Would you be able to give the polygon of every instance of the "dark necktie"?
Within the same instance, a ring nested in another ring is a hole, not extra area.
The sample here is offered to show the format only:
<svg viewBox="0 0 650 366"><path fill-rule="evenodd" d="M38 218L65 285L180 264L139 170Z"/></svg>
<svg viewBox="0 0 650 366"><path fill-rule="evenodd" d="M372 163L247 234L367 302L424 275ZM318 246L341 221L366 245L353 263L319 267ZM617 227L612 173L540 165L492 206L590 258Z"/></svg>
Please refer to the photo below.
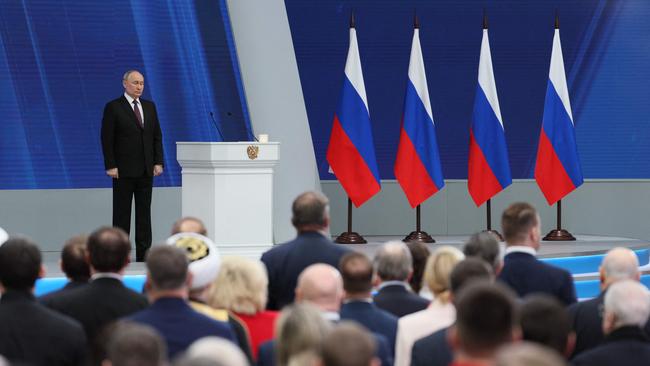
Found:
<svg viewBox="0 0 650 366"><path fill-rule="evenodd" d="M134 108L134 112L137 119L140 127L144 130L144 126L141 114L140 115L140 111L138 107L138 101L136 100L133 101Z"/></svg>

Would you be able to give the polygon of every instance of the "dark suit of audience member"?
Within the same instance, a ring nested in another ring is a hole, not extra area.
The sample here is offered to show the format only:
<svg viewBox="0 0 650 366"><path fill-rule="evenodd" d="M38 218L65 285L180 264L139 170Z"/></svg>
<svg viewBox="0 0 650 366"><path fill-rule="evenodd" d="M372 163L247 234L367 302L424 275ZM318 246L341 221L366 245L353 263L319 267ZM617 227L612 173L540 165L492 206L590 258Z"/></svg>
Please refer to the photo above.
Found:
<svg viewBox="0 0 650 366"><path fill-rule="evenodd" d="M292 241L276 246L263 254L261 258L267 269L269 280L267 310L278 310L294 301L294 292L298 277L303 270L310 265L317 263L326 263L336 268L342 256L350 250L335 244L326 236L329 226L328 199L318 192L306 192L297 197L292 206L293 217L292 222L299 235Z"/></svg>
<svg viewBox="0 0 650 366"><path fill-rule="evenodd" d="M79 235L71 238L65 243L61 254L61 260L60 265L61 269L65 274L69 282L62 288L39 297L39 301L43 302L80 287L87 285L90 277L90 268L86 259L87 255L87 236L83 235Z"/></svg>
<svg viewBox="0 0 650 366"><path fill-rule="evenodd" d="M416 341L413 346L411 353L411 366L447 366L453 361L453 352L447 340L447 330L450 328L443 328L430 335Z"/></svg>
<svg viewBox="0 0 650 366"><path fill-rule="evenodd" d="M378 307L387 311L397 317L401 317L419 311L426 309L430 302L430 301L415 294L406 287L406 284L401 283L397 284L389 284L380 288L374 297L374 302Z"/></svg>
<svg viewBox="0 0 650 366"><path fill-rule="evenodd" d="M386 338L392 353L394 354L397 329L397 322L398 318L390 313L379 308L371 302L365 301L350 301L344 303L341 308L340 315L342 320L351 320L359 323L372 332L383 335Z"/></svg>
<svg viewBox="0 0 650 366"><path fill-rule="evenodd" d="M26 239L18 238L10 238L4 244L0 243L0 284L4 287L0 301L0 354L16 365L54 366L71 366L82 365L85 359L86 339L81 325L74 320L53 311L36 302L32 293L35 282L42 272L40 251L37 246Z"/></svg>

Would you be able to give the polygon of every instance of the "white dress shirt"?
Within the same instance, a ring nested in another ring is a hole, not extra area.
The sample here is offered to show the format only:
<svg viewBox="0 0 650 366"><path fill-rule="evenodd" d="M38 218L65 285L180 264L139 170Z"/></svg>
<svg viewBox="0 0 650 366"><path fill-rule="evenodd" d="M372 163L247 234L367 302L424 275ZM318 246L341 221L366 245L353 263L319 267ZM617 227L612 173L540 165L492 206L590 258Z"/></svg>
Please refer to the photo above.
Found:
<svg viewBox="0 0 650 366"><path fill-rule="evenodd" d="M133 100L137 100L138 103L137 106L139 110L141 118L142 118L142 124L144 127L145 121L145 115L144 115L140 99L135 99L126 93L124 93L124 95L132 109L134 108Z"/></svg>

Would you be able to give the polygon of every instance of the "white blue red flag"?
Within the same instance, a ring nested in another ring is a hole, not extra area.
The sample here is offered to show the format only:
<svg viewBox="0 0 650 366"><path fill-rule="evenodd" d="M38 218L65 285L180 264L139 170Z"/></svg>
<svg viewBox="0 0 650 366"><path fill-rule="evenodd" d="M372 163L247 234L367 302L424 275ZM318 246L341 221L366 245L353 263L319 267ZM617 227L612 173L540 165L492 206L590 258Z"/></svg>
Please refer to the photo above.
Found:
<svg viewBox="0 0 650 366"><path fill-rule="evenodd" d="M554 37L549 76L545 101L542 126L539 141L535 172L535 179L550 206L567 195L583 183L583 178L577 150L574 126L567 85L560 39L559 30L556 26Z"/></svg>
<svg viewBox="0 0 650 366"><path fill-rule="evenodd" d="M443 188L444 184L436 135L421 48L419 38L419 29L415 28L413 37L408 74L400 139L394 170L395 176L406 195L411 206L416 207Z"/></svg>
<svg viewBox="0 0 650 366"><path fill-rule="evenodd" d="M468 172L468 190L475 204L479 206L511 184L512 180L503 123L500 110L492 64L487 28L483 30L483 35L480 56L478 78L478 84L474 103L473 116L470 133Z"/></svg>
<svg viewBox="0 0 650 366"><path fill-rule="evenodd" d="M380 191L380 178L375 156L370 118L355 29L350 27L350 42L345 69L345 74L340 102L334 118L327 154L327 160L333 172L356 207L360 206L373 196Z"/></svg>

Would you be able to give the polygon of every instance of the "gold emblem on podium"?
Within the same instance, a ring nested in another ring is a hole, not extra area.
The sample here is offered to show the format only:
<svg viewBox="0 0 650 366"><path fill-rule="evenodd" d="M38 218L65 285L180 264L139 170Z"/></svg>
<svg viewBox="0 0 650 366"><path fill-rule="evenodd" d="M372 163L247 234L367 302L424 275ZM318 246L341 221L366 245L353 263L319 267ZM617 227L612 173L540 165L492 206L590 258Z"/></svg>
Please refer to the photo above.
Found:
<svg viewBox="0 0 650 366"><path fill-rule="evenodd" d="M247 147L247 154L249 158L249 159L253 160L257 158L259 153L259 146L254 146L252 145Z"/></svg>

